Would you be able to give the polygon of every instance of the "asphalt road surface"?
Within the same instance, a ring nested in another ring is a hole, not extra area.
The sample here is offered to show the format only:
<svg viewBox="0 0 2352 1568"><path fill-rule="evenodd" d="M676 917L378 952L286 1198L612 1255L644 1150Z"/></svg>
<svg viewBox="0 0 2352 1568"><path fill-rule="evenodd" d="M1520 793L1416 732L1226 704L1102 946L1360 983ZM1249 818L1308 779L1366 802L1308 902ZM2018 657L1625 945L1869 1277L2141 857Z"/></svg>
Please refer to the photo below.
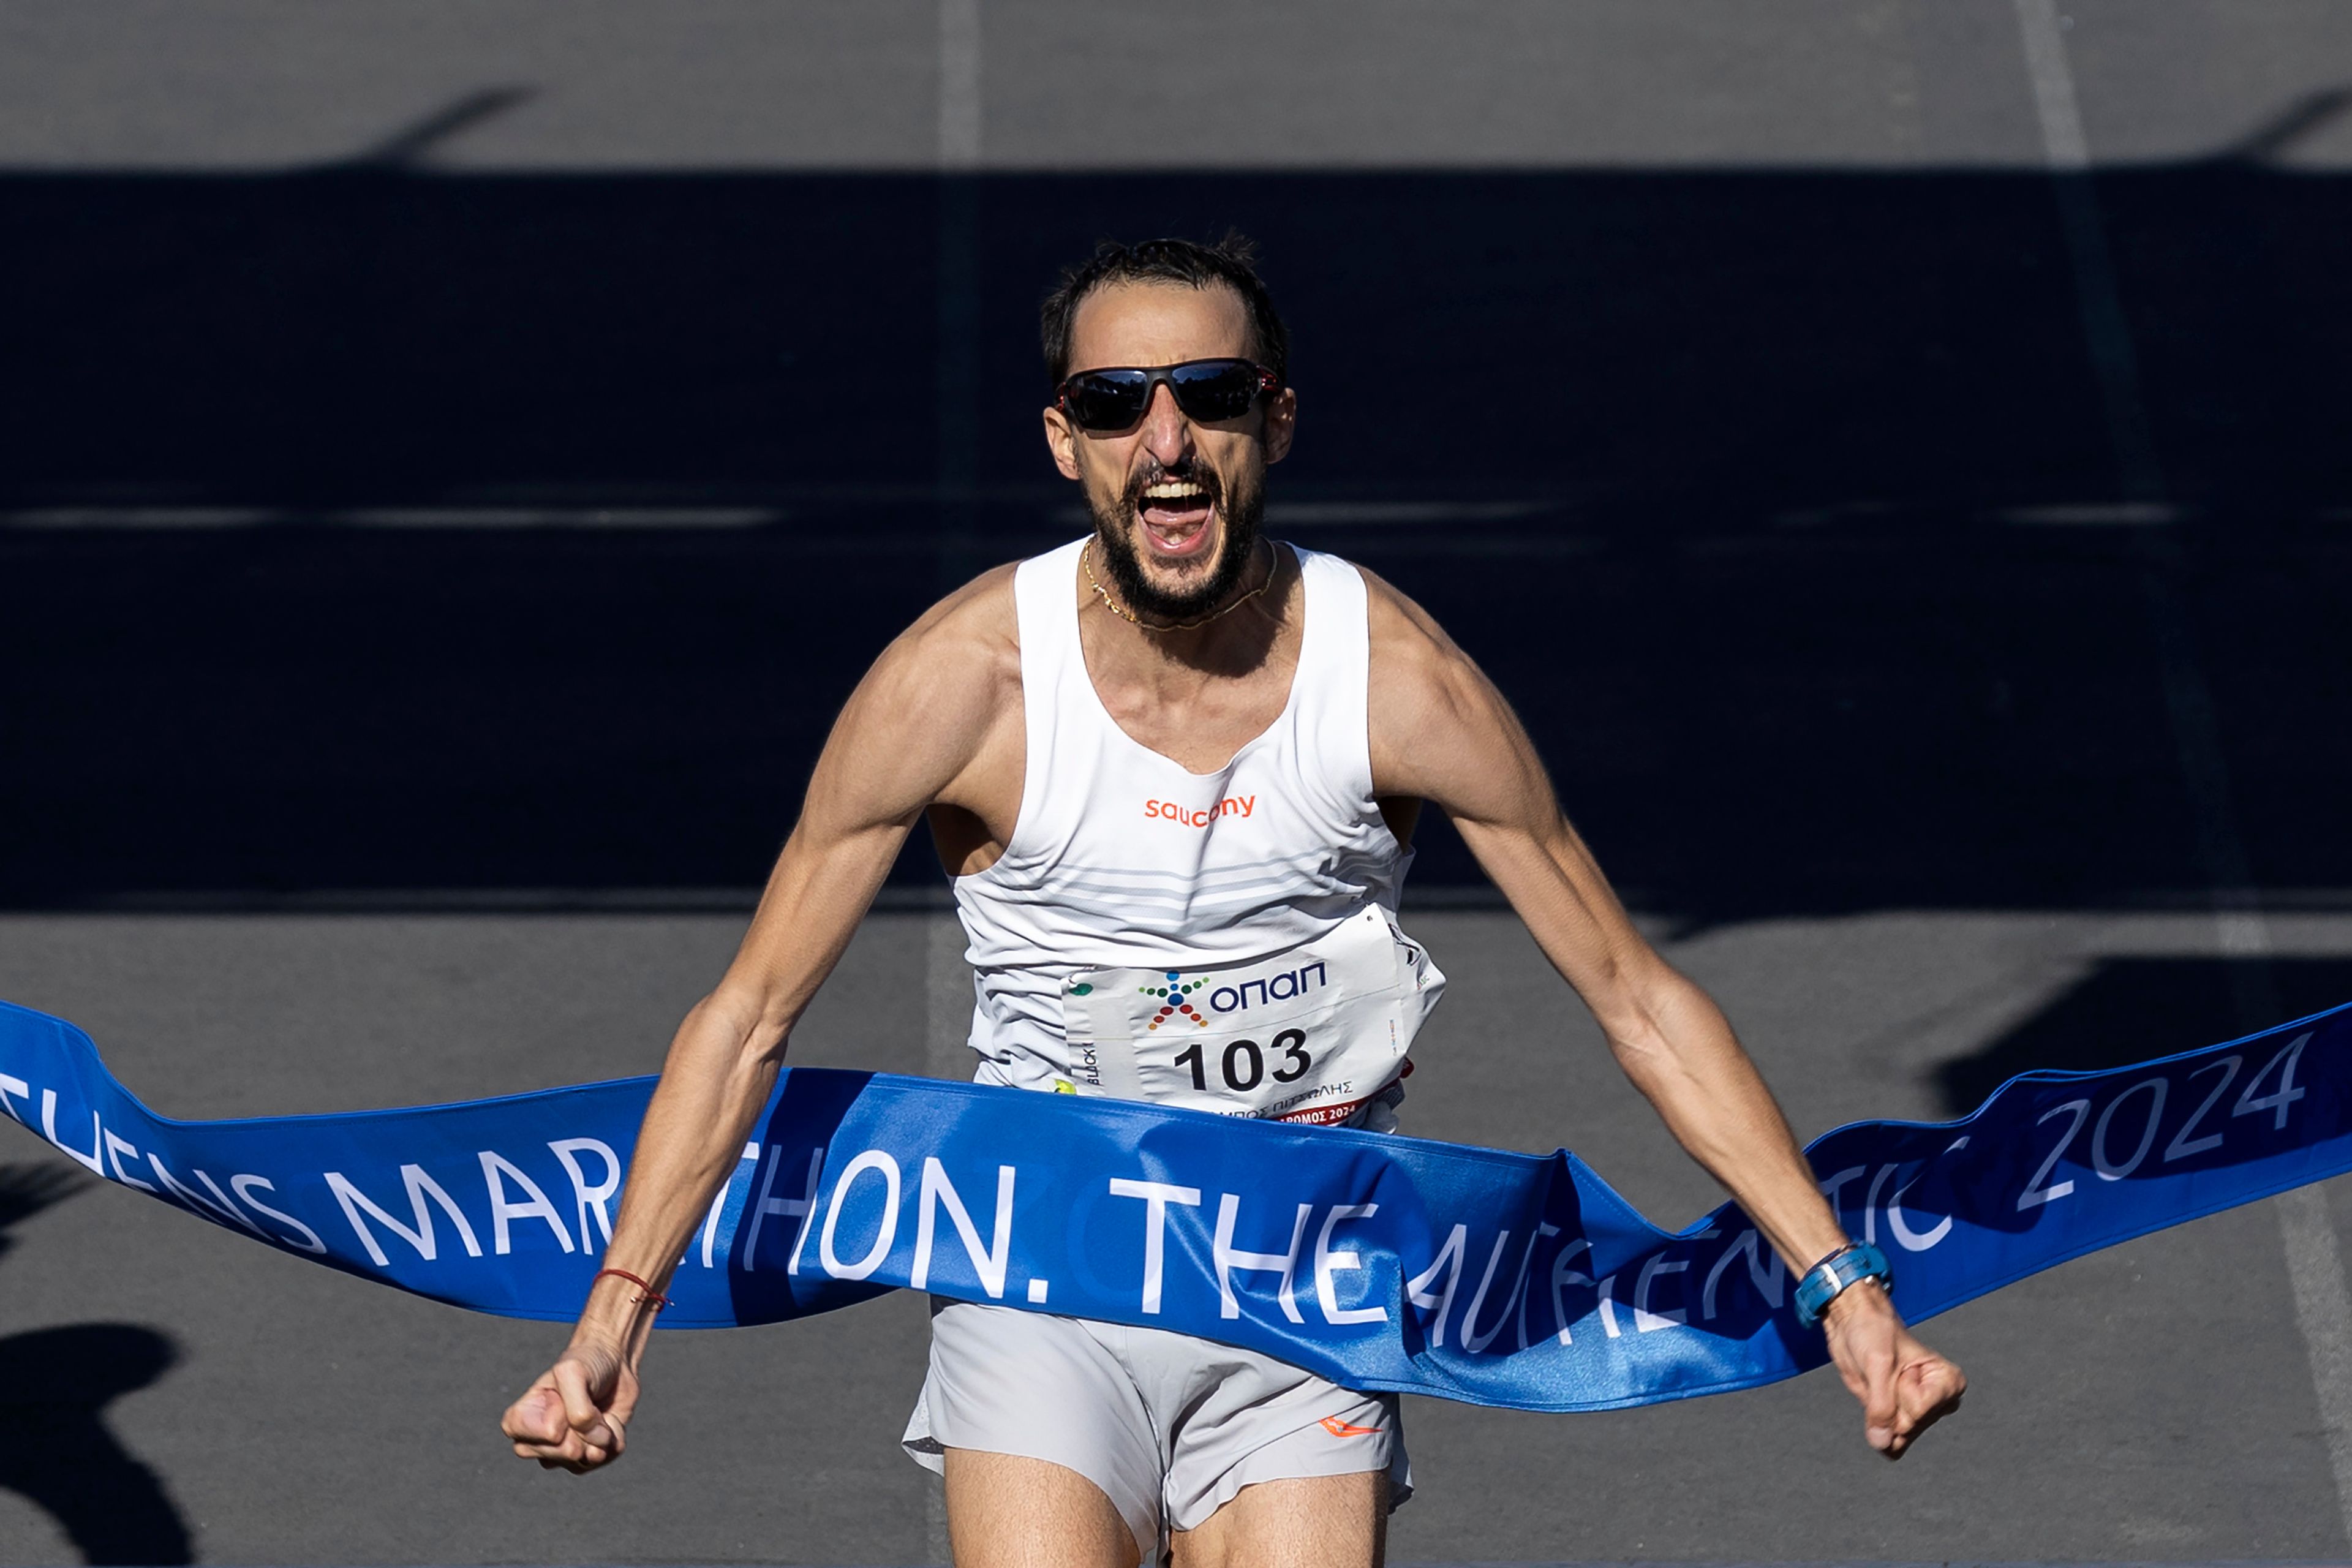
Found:
<svg viewBox="0 0 2352 1568"><path fill-rule="evenodd" d="M787 1327L663 1338L627 1461L583 1481L509 1459L494 1428L498 1410L560 1341L555 1330L465 1315L263 1250L135 1194L88 1184L9 1226L0 1363L90 1408L68 1473L25 1404L0 1455L0 1540L9 1562L71 1562L76 1547L40 1488L103 1491L121 1560L168 1561L181 1541L212 1562L929 1562L938 1544L931 1484L895 1444L922 1368L923 1310L910 1296ZM1864 1448L1851 1398L1825 1373L1760 1391L1622 1414L1550 1417L1409 1401L1419 1493L1394 1521L1401 1561L2252 1559L2340 1555L2345 1531L2272 1205L2260 1204L2084 1258L1948 1314L1929 1333L1972 1373L1968 1408L1897 1467ZM0 924L13 997L82 1021L128 1082L164 1113L198 1118L416 1102L641 1071L732 947L734 916L18 916ZM2206 1038L2227 966L2207 916L2172 914L1886 914L1655 931L1729 1009L1807 1135L1862 1115L1948 1115L1950 1084L2006 1072L2012 1046L2049 1062L2079 1030L2120 1055L2153 1055ZM1653 1215L1679 1225L1716 1200L1616 1074L1590 1024L1507 913L1429 910L1412 921L1452 974L1453 991L1417 1053L1409 1131L1530 1150L1575 1147ZM919 1072L953 1060L955 1045L932 1016L943 916L875 916L798 1037L799 1060ZM2278 969L2352 994L2352 917L2329 912L2272 921ZM87 1363L26 1367L58 1325L85 1325ZM12 1180L76 1169L21 1135L5 1151ZM144 1354L156 1364L118 1390L104 1367ZM111 1399L74 1393L74 1376L96 1377Z"/></svg>
<svg viewBox="0 0 2352 1568"><path fill-rule="evenodd" d="M1803 5L1117 5L956 0L691 6L5 0L0 20L0 283L15 301L0 405L0 995L76 1019L156 1110L198 1118L441 1100L645 1070L727 957L827 721L866 658L943 586L1077 526L1037 454L1032 308L1053 269L1104 233L1251 229L1294 322L1307 426L1273 494L1276 531L1366 561L1430 605L1518 703L1577 819L1663 948L1721 999L1806 1136L1855 1117L1956 1115L2013 1071L2155 1057L2352 997L2352 669L2336 630L2352 582L2352 17L2324 2L1872 0ZM252 1246L114 1188L21 1135L0 1142L0 1563L939 1563L938 1493L895 1443L922 1369L922 1305L896 1297L802 1325L663 1339L627 1462L583 1481L509 1459L493 1423L561 1336L416 1301ZM1872 1456L1832 1378L1603 1416L1533 1416L1410 1401L1418 1494L1393 1523L1406 1562L2328 1560L2352 1552L2352 1323L2342 1310L2346 1195L2333 1186L2189 1225L2036 1276L1930 1325L1973 1379L1967 1410L1895 1468ZM1406 910L1454 982L1416 1056L1409 1131L1528 1150L1572 1146L1656 1219L1678 1225L1717 1199L1610 1067L1591 1024L1435 823ZM962 975L919 847L799 1032L796 1060L951 1073Z"/></svg>

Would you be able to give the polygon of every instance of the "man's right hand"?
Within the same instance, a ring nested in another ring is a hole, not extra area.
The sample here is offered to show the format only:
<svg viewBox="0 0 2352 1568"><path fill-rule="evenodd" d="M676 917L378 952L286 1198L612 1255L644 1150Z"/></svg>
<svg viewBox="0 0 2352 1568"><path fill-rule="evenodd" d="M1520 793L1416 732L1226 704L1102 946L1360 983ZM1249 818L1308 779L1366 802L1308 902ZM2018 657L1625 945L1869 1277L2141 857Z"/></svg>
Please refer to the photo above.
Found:
<svg viewBox="0 0 2352 1568"><path fill-rule="evenodd" d="M583 1475L618 1458L625 1447L625 1422L632 1417L639 1389L637 1374L617 1350L576 1343L506 1410L501 1426L519 1457L535 1458L546 1468L561 1468Z"/></svg>

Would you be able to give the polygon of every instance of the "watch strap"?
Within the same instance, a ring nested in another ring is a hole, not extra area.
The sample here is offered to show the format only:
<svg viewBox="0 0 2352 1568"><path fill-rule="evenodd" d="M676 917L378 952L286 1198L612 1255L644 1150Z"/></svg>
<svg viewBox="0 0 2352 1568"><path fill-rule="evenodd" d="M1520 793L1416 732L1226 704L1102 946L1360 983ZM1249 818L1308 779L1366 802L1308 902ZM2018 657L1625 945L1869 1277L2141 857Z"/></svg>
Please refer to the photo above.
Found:
<svg viewBox="0 0 2352 1568"><path fill-rule="evenodd" d="M1796 1315L1801 1326L1811 1328L1818 1324L1831 1303L1849 1287L1865 1279L1876 1279L1882 1289L1891 1290L1894 1274L1884 1252L1868 1242L1852 1242L1816 1263L1799 1282L1794 1292Z"/></svg>

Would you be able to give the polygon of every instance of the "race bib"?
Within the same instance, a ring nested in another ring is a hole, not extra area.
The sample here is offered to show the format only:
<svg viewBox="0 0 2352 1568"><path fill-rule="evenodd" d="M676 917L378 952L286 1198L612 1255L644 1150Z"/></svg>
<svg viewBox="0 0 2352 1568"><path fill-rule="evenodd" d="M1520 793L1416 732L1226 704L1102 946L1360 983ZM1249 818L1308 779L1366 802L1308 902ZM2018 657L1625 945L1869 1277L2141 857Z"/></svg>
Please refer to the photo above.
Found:
<svg viewBox="0 0 2352 1568"><path fill-rule="evenodd" d="M1375 905L1326 936L1269 960L1209 969L1105 969L1074 974L1063 985L1064 1016L1078 1092L1161 1103L1239 1116L1330 1124L1347 1121L1401 1076L1412 1037L1442 992L1444 978L1420 946L1403 936L1386 911Z"/></svg>

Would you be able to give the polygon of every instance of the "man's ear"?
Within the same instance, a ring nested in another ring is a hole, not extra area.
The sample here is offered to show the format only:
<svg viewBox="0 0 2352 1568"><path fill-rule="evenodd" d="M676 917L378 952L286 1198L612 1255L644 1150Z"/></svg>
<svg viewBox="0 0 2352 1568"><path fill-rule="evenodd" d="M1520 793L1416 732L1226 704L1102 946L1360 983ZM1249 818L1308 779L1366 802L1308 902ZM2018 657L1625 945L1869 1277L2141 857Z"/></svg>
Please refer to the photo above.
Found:
<svg viewBox="0 0 2352 1568"><path fill-rule="evenodd" d="M1045 438L1055 467L1064 478L1075 481L1081 478L1076 457L1076 432L1065 415L1057 408L1048 406L1043 412Z"/></svg>
<svg viewBox="0 0 2352 1568"><path fill-rule="evenodd" d="M1267 463L1280 462L1290 449L1295 437L1297 408L1295 390L1286 384L1267 405L1264 437Z"/></svg>

